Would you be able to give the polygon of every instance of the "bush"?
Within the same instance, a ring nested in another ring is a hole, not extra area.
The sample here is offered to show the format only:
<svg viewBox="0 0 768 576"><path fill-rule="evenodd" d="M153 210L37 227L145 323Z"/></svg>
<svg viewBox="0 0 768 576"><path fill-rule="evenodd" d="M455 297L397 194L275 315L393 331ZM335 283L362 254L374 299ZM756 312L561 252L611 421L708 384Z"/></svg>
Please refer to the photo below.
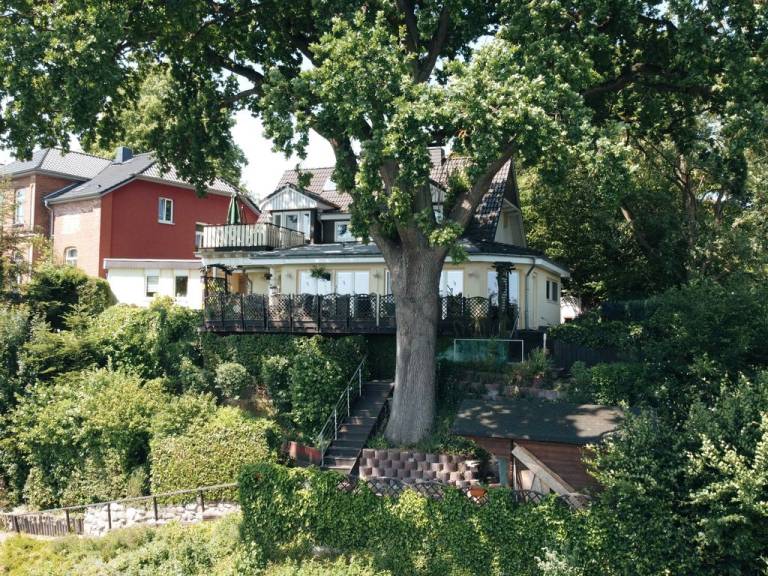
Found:
<svg viewBox="0 0 768 576"><path fill-rule="evenodd" d="M79 305L81 310L92 315L100 313L115 301L107 282L103 279L90 277L82 271L72 266L61 266L45 264L36 268L29 283L25 287L25 299L33 311L42 315L53 328L60 329L65 327L64 317Z"/></svg>
<svg viewBox="0 0 768 576"><path fill-rule="evenodd" d="M10 407L16 403L15 395L20 392L22 387L17 376L21 351L23 345L27 339L30 328L30 320L28 311L25 307L17 306L0 306L0 414L6 413Z"/></svg>
<svg viewBox="0 0 768 576"><path fill-rule="evenodd" d="M245 389L253 382L245 367L238 363L234 362L227 362L219 365L216 369L214 380L217 389L224 398L238 398Z"/></svg>
<svg viewBox="0 0 768 576"><path fill-rule="evenodd" d="M539 574L536 559L544 547L559 545L573 516L568 509L552 501L539 505L517 505L504 489L491 489L486 506L477 506L458 490L448 489L443 500L429 499L408 490L397 498L378 497L365 486L351 493L338 490L338 474L310 469L290 469L270 464L261 464L247 467L240 476L240 495L243 514L242 535L258 552L262 563L279 558L300 538L299 544L327 546L346 554L361 554L373 556L377 568L391 571L394 575L495 574Z"/></svg>
<svg viewBox="0 0 768 576"><path fill-rule="evenodd" d="M231 482L235 482L243 465L264 461L276 460L280 442L279 432L271 420L250 418L237 408L219 408L214 417L200 426L191 428L183 435L165 437L153 441L151 449L152 492L163 492Z"/></svg>

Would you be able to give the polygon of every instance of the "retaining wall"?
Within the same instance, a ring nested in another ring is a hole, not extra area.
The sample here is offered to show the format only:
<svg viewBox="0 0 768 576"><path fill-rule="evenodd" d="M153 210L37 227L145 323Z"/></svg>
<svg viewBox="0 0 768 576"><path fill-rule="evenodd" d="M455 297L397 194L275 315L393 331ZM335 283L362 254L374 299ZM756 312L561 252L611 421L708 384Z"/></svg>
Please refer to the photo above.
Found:
<svg viewBox="0 0 768 576"><path fill-rule="evenodd" d="M396 478L406 482L415 482L433 481L451 484L464 489L479 482L479 462L462 455L440 454L432 454L391 449L364 449L360 457L359 466L359 476L364 479L381 477Z"/></svg>

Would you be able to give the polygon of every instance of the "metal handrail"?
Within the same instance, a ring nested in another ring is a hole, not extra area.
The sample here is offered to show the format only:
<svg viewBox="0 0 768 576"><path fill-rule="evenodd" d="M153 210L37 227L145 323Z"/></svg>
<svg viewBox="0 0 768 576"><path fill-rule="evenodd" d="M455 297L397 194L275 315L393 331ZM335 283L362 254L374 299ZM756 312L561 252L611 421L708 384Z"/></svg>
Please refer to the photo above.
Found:
<svg viewBox="0 0 768 576"><path fill-rule="evenodd" d="M340 420L339 415L343 415L344 410L346 407L346 418L351 415L351 402L362 396L362 370L368 355L365 355L350 378L334 406L332 411L317 435L315 441L316 447L320 452L321 466L324 466L324 459L326 452L332 441L338 439L338 430L344 418ZM357 395L352 396L351 393L357 390ZM357 380L357 386L355 386L355 380Z"/></svg>

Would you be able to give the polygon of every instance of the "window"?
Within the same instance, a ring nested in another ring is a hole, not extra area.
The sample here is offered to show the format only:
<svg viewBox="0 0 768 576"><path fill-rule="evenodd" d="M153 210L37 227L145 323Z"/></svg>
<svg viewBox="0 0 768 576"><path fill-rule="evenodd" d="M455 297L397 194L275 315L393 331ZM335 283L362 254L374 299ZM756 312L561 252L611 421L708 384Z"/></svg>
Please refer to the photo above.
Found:
<svg viewBox="0 0 768 576"><path fill-rule="evenodd" d="M272 221L275 225L280 226L304 233L304 235L308 238L310 234L311 222L311 216L310 212L307 211L303 212L287 212L280 214L272 214Z"/></svg>
<svg viewBox="0 0 768 576"><path fill-rule="evenodd" d="M559 283L548 280L546 282L546 299L555 302L558 300Z"/></svg>
<svg viewBox="0 0 768 576"><path fill-rule="evenodd" d="M463 270L450 270L441 272L440 281L440 296L455 295L463 294Z"/></svg>
<svg viewBox="0 0 768 576"><path fill-rule="evenodd" d="M432 205L436 223L442 223L444 219L444 209L442 204L436 203Z"/></svg>
<svg viewBox="0 0 768 576"><path fill-rule="evenodd" d="M316 278L312 277L311 271L301 271L299 274L299 279L300 283L299 292L303 294L318 294L323 295L331 293L332 289L332 284L330 279Z"/></svg>
<svg viewBox="0 0 768 576"><path fill-rule="evenodd" d="M204 235L204 228L205 224L197 223L195 226L195 249L199 249L203 247Z"/></svg>
<svg viewBox="0 0 768 576"><path fill-rule="evenodd" d="M508 288L509 296L509 302L512 304L519 304L519 277L517 271L511 271L509 274L509 284ZM498 273L494 270L489 270L487 274L487 279L488 283L487 292L488 297L491 298L494 304L498 304Z"/></svg>
<svg viewBox="0 0 768 576"><path fill-rule="evenodd" d="M336 222L335 225L335 242L352 242L356 240L356 239L350 230L350 222Z"/></svg>
<svg viewBox="0 0 768 576"><path fill-rule="evenodd" d="M73 267L77 266L78 250L74 247L65 248L64 255L65 264Z"/></svg>
<svg viewBox="0 0 768 576"><path fill-rule="evenodd" d="M158 222L163 223L169 224L173 224L173 200L166 198L159 198L158 209Z"/></svg>
<svg viewBox="0 0 768 576"><path fill-rule="evenodd" d="M369 294L369 271L354 272L350 271L336 272L336 292L339 294Z"/></svg>
<svg viewBox="0 0 768 576"><path fill-rule="evenodd" d="M175 277L175 298L186 298L188 289L188 275L182 274L177 273Z"/></svg>
<svg viewBox="0 0 768 576"><path fill-rule="evenodd" d="M150 298L151 298L158 294L159 290L159 270L146 270L145 273L145 295Z"/></svg>
<svg viewBox="0 0 768 576"><path fill-rule="evenodd" d="M25 203L26 195L26 189L18 189L15 193L14 216L14 224L24 224Z"/></svg>

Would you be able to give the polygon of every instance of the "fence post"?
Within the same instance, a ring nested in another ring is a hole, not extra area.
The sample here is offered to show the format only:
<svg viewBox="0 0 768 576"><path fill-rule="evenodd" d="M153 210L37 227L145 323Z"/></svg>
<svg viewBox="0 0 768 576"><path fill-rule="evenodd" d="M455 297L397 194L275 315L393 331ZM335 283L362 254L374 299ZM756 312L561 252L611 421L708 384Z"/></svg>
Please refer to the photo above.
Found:
<svg viewBox="0 0 768 576"><path fill-rule="evenodd" d="M292 295L288 295L288 304L289 326L289 330L292 334L293 330L293 299Z"/></svg>
<svg viewBox="0 0 768 576"><path fill-rule="evenodd" d="M377 293L375 296L376 296L375 300L376 304L376 311L375 318L376 326L379 327L380 325L380 311L381 299L380 294Z"/></svg>
<svg viewBox="0 0 768 576"><path fill-rule="evenodd" d="M321 330L320 325L321 327L321 317L322 303L323 295L318 294L315 298L316 303L317 307L316 312L316 317L317 331L320 332Z"/></svg>
<svg viewBox="0 0 768 576"><path fill-rule="evenodd" d="M203 514L205 510L204 496L202 491L201 489L198 493L199 505L201 510L201 514Z"/></svg>
<svg viewBox="0 0 768 576"><path fill-rule="evenodd" d="M111 505L108 501L107 506L107 514L108 526L108 530L111 530L112 528L111 506Z"/></svg>
<svg viewBox="0 0 768 576"><path fill-rule="evenodd" d="M269 309L267 305L269 294L262 296L262 306L263 312L264 328L266 332L266 330L268 326L268 313Z"/></svg>
<svg viewBox="0 0 768 576"><path fill-rule="evenodd" d="M69 510L65 509L66 528L66 532L69 534L71 532L70 515Z"/></svg>
<svg viewBox="0 0 768 576"><path fill-rule="evenodd" d="M20 529L18 519L16 515L12 515L11 517L13 526L15 531L20 534Z"/></svg>
<svg viewBox="0 0 768 576"><path fill-rule="evenodd" d="M241 331L245 332L245 314L244 301L244 297L243 293L240 293L240 307L241 327Z"/></svg>
<svg viewBox="0 0 768 576"><path fill-rule="evenodd" d="M153 503L153 507L154 519L156 523L159 519L157 499L158 498L154 497L152 498Z"/></svg>

